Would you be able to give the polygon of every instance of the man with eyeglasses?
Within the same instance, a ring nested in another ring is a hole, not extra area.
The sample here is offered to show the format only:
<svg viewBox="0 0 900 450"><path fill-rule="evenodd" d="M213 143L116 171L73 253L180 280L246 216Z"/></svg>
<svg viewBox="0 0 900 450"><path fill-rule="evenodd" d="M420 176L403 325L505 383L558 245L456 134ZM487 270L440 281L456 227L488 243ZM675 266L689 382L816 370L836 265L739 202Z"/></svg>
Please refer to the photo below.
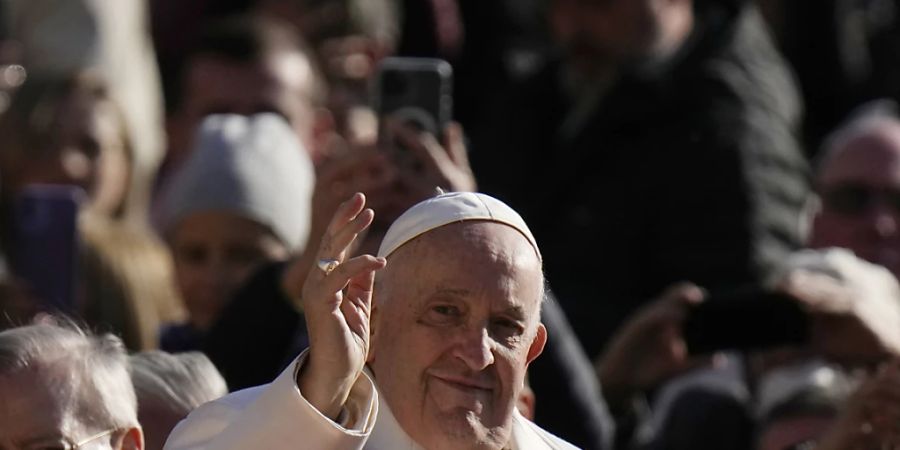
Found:
<svg viewBox="0 0 900 450"><path fill-rule="evenodd" d="M144 448L143 435L137 419L137 403L129 373L127 357L121 340L111 335L93 335L74 326L41 323L0 332L0 450L64 450L89 449L140 450Z"/></svg>
<svg viewBox="0 0 900 450"><path fill-rule="evenodd" d="M896 276L900 276L900 119L884 115L869 116L852 121L838 130L826 141L817 174L816 186L822 205L815 215L810 244L813 248L840 247L848 249L867 261L884 266Z"/></svg>

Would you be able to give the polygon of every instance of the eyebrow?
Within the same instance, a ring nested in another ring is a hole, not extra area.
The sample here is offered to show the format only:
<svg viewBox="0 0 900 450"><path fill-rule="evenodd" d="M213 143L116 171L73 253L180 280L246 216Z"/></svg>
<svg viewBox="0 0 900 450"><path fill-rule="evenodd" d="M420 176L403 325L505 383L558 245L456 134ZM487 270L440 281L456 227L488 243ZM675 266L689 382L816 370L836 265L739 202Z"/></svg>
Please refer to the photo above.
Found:
<svg viewBox="0 0 900 450"><path fill-rule="evenodd" d="M445 287L446 286L438 286L434 293L436 295L447 295L459 297L467 297L471 295L471 291L466 289Z"/></svg>
<svg viewBox="0 0 900 450"><path fill-rule="evenodd" d="M503 314L505 314L509 316L520 320L524 320L526 318L526 314L524 308L519 305L515 305L510 307L503 310Z"/></svg>

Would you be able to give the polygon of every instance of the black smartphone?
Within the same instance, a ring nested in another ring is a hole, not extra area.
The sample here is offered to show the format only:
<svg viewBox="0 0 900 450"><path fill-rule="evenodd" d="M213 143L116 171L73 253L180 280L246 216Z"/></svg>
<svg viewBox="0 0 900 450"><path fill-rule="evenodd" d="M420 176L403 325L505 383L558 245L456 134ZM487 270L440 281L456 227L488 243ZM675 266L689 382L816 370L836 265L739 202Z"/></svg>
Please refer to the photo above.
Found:
<svg viewBox="0 0 900 450"><path fill-rule="evenodd" d="M50 309L71 313L76 310L76 295L78 272L79 247L78 218L80 207L86 196L80 188L62 185L36 185L25 188L15 199L14 212L14 239L10 263L11 271L26 284L28 289Z"/></svg>
<svg viewBox="0 0 900 450"><path fill-rule="evenodd" d="M381 123L387 118L408 123L415 127L433 134L440 140L444 129L452 119L452 67L447 61L430 58L391 57L383 60L379 65L375 79L375 86L373 94L374 108ZM384 130L379 128L379 139L386 143Z"/></svg>
<svg viewBox="0 0 900 450"><path fill-rule="evenodd" d="M809 339L809 318L798 301L788 295L759 288L752 288L723 293L713 293L703 302L691 309L683 327L683 331L688 350L692 354L707 354L723 350L755 351L787 346L805 345Z"/></svg>

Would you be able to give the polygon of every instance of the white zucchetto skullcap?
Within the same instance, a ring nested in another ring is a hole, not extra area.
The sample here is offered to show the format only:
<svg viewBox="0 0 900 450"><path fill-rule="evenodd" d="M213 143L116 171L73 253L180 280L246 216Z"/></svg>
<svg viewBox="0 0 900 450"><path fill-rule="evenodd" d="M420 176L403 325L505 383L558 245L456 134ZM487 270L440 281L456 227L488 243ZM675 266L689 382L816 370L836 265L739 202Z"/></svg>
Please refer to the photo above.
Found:
<svg viewBox="0 0 900 450"><path fill-rule="evenodd" d="M309 155L288 123L278 115L267 113L248 116L228 114L208 116L199 127L191 156L175 175L169 190L164 193L161 214L162 232L169 233L186 217L200 212L219 211L230 212L257 222L269 228L292 251L303 249L306 244L310 228L311 206L315 175Z"/></svg>
<svg viewBox="0 0 900 450"><path fill-rule="evenodd" d="M519 231L531 244L540 259L541 255L534 237L522 217L514 210L503 202L485 194L469 192L453 192L442 194L418 203L405 212L390 226L383 239L378 252L378 257L387 257L401 246L419 236L444 225L466 221L490 221L506 225Z"/></svg>

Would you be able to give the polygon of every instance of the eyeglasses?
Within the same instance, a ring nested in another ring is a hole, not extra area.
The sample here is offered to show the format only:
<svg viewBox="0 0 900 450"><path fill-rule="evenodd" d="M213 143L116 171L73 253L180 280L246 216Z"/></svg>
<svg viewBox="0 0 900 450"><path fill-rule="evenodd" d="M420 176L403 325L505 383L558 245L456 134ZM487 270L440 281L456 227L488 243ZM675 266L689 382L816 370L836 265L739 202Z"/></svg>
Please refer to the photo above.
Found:
<svg viewBox="0 0 900 450"><path fill-rule="evenodd" d="M900 214L900 189L890 188L877 188L858 183L843 183L832 187L823 189L822 198L826 209L847 216L857 216L863 214L878 204L884 205L894 212Z"/></svg>
<svg viewBox="0 0 900 450"><path fill-rule="evenodd" d="M118 428L114 428L93 435L74 443L71 439L64 437L57 442L50 442L33 445L27 447L27 450L77 450L81 449L86 445L99 439L110 435L118 431Z"/></svg>

